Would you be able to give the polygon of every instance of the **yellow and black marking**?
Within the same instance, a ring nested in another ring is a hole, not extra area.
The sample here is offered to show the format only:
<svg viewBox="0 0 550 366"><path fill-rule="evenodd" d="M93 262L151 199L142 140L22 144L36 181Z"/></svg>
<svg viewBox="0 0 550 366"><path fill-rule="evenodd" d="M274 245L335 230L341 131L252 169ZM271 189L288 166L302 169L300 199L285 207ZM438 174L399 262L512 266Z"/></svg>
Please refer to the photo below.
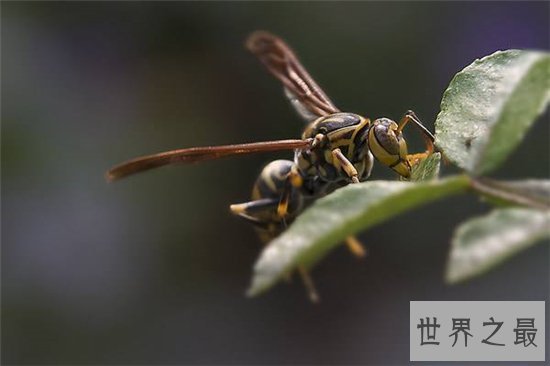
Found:
<svg viewBox="0 0 550 366"><path fill-rule="evenodd" d="M302 179L298 173L293 162L289 160L277 160L269 163L262 170L252 190L251 201L239 204L235 204L230 206L231 211L242 218L251 223L256 227L263 241L267 242L279 235L285 229L287 224L293 220L301 211L303 203L303 198L300 191Z"/></svg>
<svg viewBox="0 0 550 366"><path fill-rule="evenodd" d="M408 110L398 124L387 118L380 118L375 120L369 132L368 141L370 150L377 160L394 170L401 176L409 179L411 171L411 167L432 154L434 150L434 137L431 133L420 121L413 111ZM417 127L426 143L426 152L418 154L408 154L407 145L401 131L410 121Z"/></svg>
<svg viewBox="0 0 550 366"><path fill-rule="evenodd" d="M299 152L296 156L296 163L301 172L305 172L306 187L310 187L309 195L318 195L317 190L325 191L324 185L330 185L344 181L359 181L367 179L370 174L372 167L373 158L368 148L368 131L370 127L370 120L354 113L335 113L318 119L311 123L303 133L302 138L314 138L313 149ZM315 179L316 184L307 181L310 179Z"/></svg>
<svg viewBox="0 0 550 366"><path fill-rule="evenodd" d="M266 243L277 236L300 214L305 204L349 183L357 183L368 179L372 169L374 157L403 177L409 177L411 166L434 152L434 137L422 124L412 111L408 111L398 123L386 118L377 119L373 123L368 119L353 113L341 112L307 72L291 49L283 40L265 31L252 33L245 45L283 85L287 97L300 116L310 123L305 129L301 139L280 140L216 146L195 147L168 151L132 159L115 166L107 172L106 177L110 181L166 165L195 163L232 156L272 151L295 150L294 160L276 160L266 165L257 179L249 202L231 205L230 210L256 227L262 241ZM426 142L426 153L408 155L407 146L401 132L408 123L413 123L420 131ZM298 268L313 301L318 298L307 271L303 268ZM355 238L348 238L347 245L354 255L363 256L365 252Z"/></svg>
<svg viewBox="0 0 550 366"><path fill-rule="evenodd" d="M318 118L305 129L302 138L312 140L311 148L296 150L294 162L287 160L275 160L264 167L253 188L251 201L231 206L232 212L251 223L255 226L262 241L266 243L278 236L295 218L302 210L306 199L319 197L346 183L357 183L368 178L372 169L374 157L404 177L409 178L411 167L411 160L429 155L433 150L433 145L428 145L427 153L412 155L408 154L407 145L401 131L410 120L419 123L412 112L408 112L398 124L390 119L380 118L371 123L368 119L352 113L336 113ZM358 257L363 257L366 253L359 241L353 237L348 237L345 242L351 252ZM300 268L300 272L312 299L317 297L307 272ZM433 136L428 132L427 139L433 141Z"/></svg>
<svg viewBox="0 0 550 366"><path fill-rule="evenodd" d="M252 191L251 201L231 206L232 212L255 225L264 241L268 241L279 235L294 219L302 210L305 199L319 197L346 183L357 183L368 178L372 168L374 156L385 165L391 168L404 177L410 176L411 164L408 160L414 156L408 154L406 143L400 130L412 119L408 113L398 124L388 118L381 118L372 123L367 119L356 114L339 112L319 118L311 123L304 131L302 138L312 140L311 149L297 149L294 162L289 160L276 160L265 166L257 179Z"/></svg>
<svg viewBox="0 0 550 366"><path fill-rule="evenodd" d="M382 118L375 120L368 134L368 141L370 150L376 159L382 163L395 171L400 175L406 178L410 176L411 167L407 158L408 154L407 144L401 133L398 129L398 124L388 118Z"/></svg>

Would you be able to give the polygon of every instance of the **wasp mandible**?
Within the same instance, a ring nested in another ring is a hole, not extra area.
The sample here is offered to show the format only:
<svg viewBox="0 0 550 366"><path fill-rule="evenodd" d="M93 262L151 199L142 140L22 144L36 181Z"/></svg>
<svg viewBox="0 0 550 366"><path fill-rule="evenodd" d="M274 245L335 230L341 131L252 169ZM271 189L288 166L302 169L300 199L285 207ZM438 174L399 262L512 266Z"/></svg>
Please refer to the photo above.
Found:
<svg viewBox="0 0 550 366"><path fill-rule="evenodd" d="M269 141L230 145L187 148L139 157L125 162L110 169L106 175L110 182L139 172L166 165L180 163L194 163L228 156L271 151L294 150L294 160L275 160L265 166L254 184L250 201L229 206L232 212L255 226L262 241L267 243L280 234L303 209L307 203L348 183L356 183L369 179L374 159L394 170L400 176L406 178L410 176L412 166L434 151L433 136L412 111L407 111L398 123L388 118L379 118L373 121L357 114L340 111L304 68L291 48L279 37L264 31L256 31L250 35L246 42L246 46L282 84L286 96L296 111L308 124L300 139ZM419 129L426 143L426 152L410 155L402 131L409 122ZM311 300L316 301L319 297L305 268L299 270ZM357 240L350 236L345 242L353 253L358 256L364 255L363 248Z"/></svg>

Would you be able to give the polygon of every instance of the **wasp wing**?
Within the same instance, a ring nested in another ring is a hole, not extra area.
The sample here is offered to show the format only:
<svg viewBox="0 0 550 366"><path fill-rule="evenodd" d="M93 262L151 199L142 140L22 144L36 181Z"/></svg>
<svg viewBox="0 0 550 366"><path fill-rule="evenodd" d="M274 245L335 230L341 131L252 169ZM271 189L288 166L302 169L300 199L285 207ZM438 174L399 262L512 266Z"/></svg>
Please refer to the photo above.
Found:
<svg viewBox="0 0 550 366"><path fill-rule="evenodd" d="M122 163L109 170L106 174L107 180L112 181L137 173L166 165L181 163L186 164L194 163L221 158L227 156L249 154L261 152L301 149L310 148L312 143L311 139L302 140L300 139L291 139L289 140L282 140L250 143L218 146L198 147L168 151L136 158Z"/></svg>
<svg viewBox="0 0 550 366"><path fill-rule="evenodd" d="M303 120L308 123L313 121L321 116L317 114L317 115L310 111L302 102L299 97L298 97L288 89L285 87L283 87L285 96L288 100L292 107Z"/></svg>
<svg viewBox="0 0 550 366"><path fill-rule="evenodd" d="M246 42L247 49L257 56L270 72L283 84L285 91L287 97L300 116L309 121L318 117L338 112L339 110L304 68L291 48L280 38L268 32L262 31L256 31L250 35Z"/></svg>

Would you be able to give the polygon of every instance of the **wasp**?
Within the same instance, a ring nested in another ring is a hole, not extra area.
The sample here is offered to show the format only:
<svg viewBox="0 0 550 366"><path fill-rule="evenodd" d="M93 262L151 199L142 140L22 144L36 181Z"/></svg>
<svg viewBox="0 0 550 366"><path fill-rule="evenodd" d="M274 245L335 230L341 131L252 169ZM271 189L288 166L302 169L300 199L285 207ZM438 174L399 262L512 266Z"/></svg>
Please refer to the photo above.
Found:
<svg viewBox="0 0 550 366"><path fill-rule="evenodd" d="M231 205L231 212L255 226L262 242L267 243L280 234L300 213L309 202L349 183L357 183L369 179L375 159L392 169L402 178L409 178L412 167L434 151L433 136L412 111L407 111L398 123L386 117L371 120L358 114L340 111L304 68L293 51L281 38L264 31L256 31L249 36L245 44L246 48L260 60L271 74L282 83L285 95L298 114L307 124L300 139L269 141L219 146L195 147L169 151L140 157L122 163L109 170L106 175L109 182L140 172L166 165L194 163L230 156L272 151L294 150L294 160L275 160L264 166L253 187L250 201ZM410 155L402 131L409 122L418 128L426 142L426 152ZM299 270L311 301L318 301L317 292L305 268ZM360 257L366 254L358 240L350 236L345 242L353 254Z"/></svg>

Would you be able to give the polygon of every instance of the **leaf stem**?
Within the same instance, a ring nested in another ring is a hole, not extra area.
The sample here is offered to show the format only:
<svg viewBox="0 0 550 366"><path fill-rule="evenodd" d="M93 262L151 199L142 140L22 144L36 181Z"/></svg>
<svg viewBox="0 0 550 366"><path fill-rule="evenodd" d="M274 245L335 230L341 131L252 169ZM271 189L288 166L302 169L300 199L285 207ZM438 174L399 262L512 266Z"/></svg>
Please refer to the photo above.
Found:
<svg viewBox="0 0 550 366"><path fill-rule="evenodd" d="M498 199L521 206L525 206L537 209L546 210L550 209L550 205L540 201L533 197L531 197L516 191L508 187L504 187L494 180L488 178L476 177L470 177L470 187L474 190L486 196Z"/></svg>

